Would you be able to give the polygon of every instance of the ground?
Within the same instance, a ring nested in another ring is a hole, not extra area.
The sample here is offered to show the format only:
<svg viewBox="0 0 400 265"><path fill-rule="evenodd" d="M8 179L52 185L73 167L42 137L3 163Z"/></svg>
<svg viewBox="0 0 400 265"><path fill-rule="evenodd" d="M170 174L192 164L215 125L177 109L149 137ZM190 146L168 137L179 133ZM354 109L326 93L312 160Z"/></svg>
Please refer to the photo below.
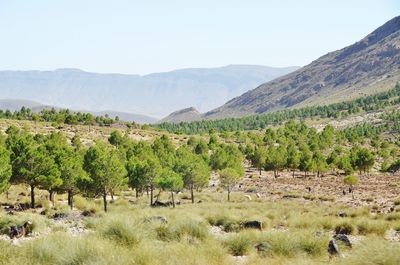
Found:
<svg viewBox="0 0 400 265"><path fill-rule="evenodd" d="M10 215L6 203L15 205L28 200L29 190L22 186L12 187L8 200L3 193L0 198L3 205L0 215L0 230L4 232L12 224L20 224L26 219L34 220L34 233L26 238L10 240L7 235L0 236L0 245L3 250L0 256L0 264L267 264L373 264L400 264L400 208L396 208L400 203L397 197L398 177L386 175L364 176L356 188L355 199L342 194L343 184L338 177L332 176L303 178L299 173L294 179L289 172L282 172L276 180L270 172L262 172L261 178L255 169L248 169L246 177L233 191L231 203L226 201L226 191L218 187L215 173L209 188L195 193L196 204L190 204L189 194L184 192L177 195L180 204L175 208L150 208L146 194L136 200L134 191L124 191L118 194L108 213L102 213L101 199L91 200L76 196L74 210L67 208L65 195L58 195L54 208L47 200L47 191L38 191L39 208L33 210L15 211ZM341 256L330 259L326 249L336 227L347 227L353 244L352 249L339 245ZM259 219L263 224L263 231L240 229L240 222ZM155 221L145 221L154 216L166 216L168 224ZM268 247L262 252L257 251L255 246L261 243ZM162 193L162 200L169 200L169 194ZM346 213L347 217L339 217L340 212ZM394 208L394 212L389 213L389 206Z"/></svg>
<svg viewBox="0 0 400 265"><path fill-rule="evenodd" d="M279 177L275 178L272 172L268 172L262 171L261 176L257 170L249 167L244 178L234 190L253 193L254 198L256 193L271 200L279 200L285 198L290 198L298 200L306 200L329 201L337 203L346 204L350 206L367 206L376 207L383 212L387 212L394 204L395 200L399 197L400 181L400 176L386 173L376 173L364 174L360 176L358 184L353 188L354 192L354 198L348 191L348 186L343 183L343 177L332 174L328 174L320 177L310 173L306 178L303 172L296 172L294 178L291 172L284 171L279 173ZM342 194L345 190L345 195ZM218 184L214 182L211 184Z"/></svg>

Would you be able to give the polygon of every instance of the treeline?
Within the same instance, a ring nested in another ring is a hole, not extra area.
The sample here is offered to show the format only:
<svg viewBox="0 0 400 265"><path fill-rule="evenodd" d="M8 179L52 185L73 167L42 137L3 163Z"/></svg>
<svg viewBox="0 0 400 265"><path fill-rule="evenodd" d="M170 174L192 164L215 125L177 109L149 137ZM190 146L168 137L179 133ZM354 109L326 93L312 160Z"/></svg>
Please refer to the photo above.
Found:
<svg viewBox="0 0 400 265"><path fill-rule="evenodd" d="M349 175L355 172L366 173L376 164L383 171L399 170L399 142L389 142L373 132L368 133L373 127L359 125L351 134L353 138L347 136L349 130L337 130L331 126L327 126L320 132L300 122L290 121L278 129L267 128L263 133L249 132L224 133L220 134L213 133L206 137L193 136L185 143L177 146L165 135L157 138L152 142L132 141L127 134L123 135L118 131L112 132L107 142L98 141L92 146L88 148L82 145L78 134L69 140L60 132L43 135L39 134L33 135L26 130L21 130L11 125L0 138L0 192L7 191L10 185L23 184L30 186L31 207L35 207L35 190L38 188L49 191L49 199L53 202L55 193L68 193L68 203L72 208L74 195L80 193L89 197L102 197L105 211L107 208L107 195L113 196L116 192L130 188L136 190L136 197L148 193L149 203L153 206L162 191L169 192L174 205L174 193L186 189L190 192L192 202L195 203L194 192L208 186L211 170L219 171L220 185L228 190L228 201L232 189L244 175L244 159L248 160L256 169L272 171L277 178L282 171L290 171L294 175L308 177L312 175L320 177L329 172L339 175Z"/></svg>
<svg viewBox="0 0 400 265"><path fill-rule="evenodd" d="M54 204L54 193L68 193L68 205L73 206L73 196L78 193L91 197L103 196L104 210L107 211L107 194L113 197L114 193L129 187L136 190L136 195L140 196L144 192L149 193L150 205L154 204L153 197L158 198L161 191L170 191L173 199L174 192L187 188L191 193L191 199L194 203L194 191L205 187L208 183L211 169L219 170L221 175L221 184L227 187L229 192L238 179L244 175L243 162L243 157L236 145L211 143L210 145L203 141L189 143L176 148L167 136L162 136L151 143L145 142L134 142L127 136L114 131L106 142L98 141L90 148L83 147L79 136L75 135L70 142L61 132L44 135L40 134L32 135L27 131L11 126L0 139L0 192L7 191L10 185L23 184L30 186L31 208L35 208L35 190L38 188L49 191L49 198ZM213 153L209 155L209 145L214 149ZM153 193L156 188L159 192L156 197Z"/></svg>
<svg viewBox="0 0 400 265"><path fill-rule="evenodd" d="M55 108L49 109L44 109L37 113L28 108L22 107L21 110L12 112L8 110L0 110L0 118L5 119L22 120L39 121L52 122L60 125L62 124L75 125L79 124L84 125L90 125L109 126L114 123L119 122L119 117L117 116L113 119L106 114L105 116L95 116L91 113L73 112L67 109L56 110ZM130 123L124 122L128 127L137 126L135 123Z"/></svg>
<svg viewBox="0 0 400 265"><path fill-rule="evenodd" d="M274 172L274 176L278 177L280 171L287 170L293 172L293 176L298 171L304 172L305 178L311 173L319 177L330 171L339 174L344 174L348 175L355 172L364 173L368 172L374 165L378 157L384 157L390 160L390 155L382 152L392 152L391 155L397 155L398 151L397 146L391 151L386 141L378 137L369 140L368 144L364 142L364 146L359 142L351 143L346 139L345 132L336 130L331 126L325 127L323 131L319 133L314 129L307 127L304 123L289 122L277 130L267 129L263 135L259 135L253 134L246 143L240 143L240 148L247 158L251 161L252 165L260 170L260 174L262 169ZM371 149L375 148L375 152Z"/></svg>
<svg viewBox="0 0 400 265"><path fill-rule="evenodd" d="M346 117L350 115L364 111L370 111L382 109L394 105L400 104L400 84L397 84L394 88L388 91L346 102L337 103L324 106L314 106L288 110L284 110L270 113L239 118L229 118L218 120L206 120L190 122L172 123L162 123L155 126L173 133L193 134L206 133L210 131L215 131L219 132L228 131L257 130L265 129L268 125L278 125L290 120L300 120L308 118L336 118Z"/></svg>

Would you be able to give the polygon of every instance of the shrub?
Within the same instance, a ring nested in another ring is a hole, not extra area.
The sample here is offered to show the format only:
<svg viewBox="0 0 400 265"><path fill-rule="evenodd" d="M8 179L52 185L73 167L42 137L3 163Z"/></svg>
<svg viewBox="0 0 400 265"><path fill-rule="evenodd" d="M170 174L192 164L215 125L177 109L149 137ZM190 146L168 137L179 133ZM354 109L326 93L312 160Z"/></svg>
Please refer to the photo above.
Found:
<svg viewBox="0 0 400 265"><path fill-rule="evenodd" d="M383 221L379 220L374 220L362 219L356 223L357 229L359 234L363 235L372 234L379 235L381 236L385 234L388 228L389 228L387 223Z"/></svg>
<svg viewBox="0 0 400 265"><path fill-rule="evenodd" d="M396 232L400 232L400 222L396 223L393 227L393 228Z"/></svg>
<svg viewBox="0 0 400 265"><path fill-rule="evenodd" d="M88 237L77 238L61 232L57 232L49 236L27 242L18 249L18 255L14 256L15 264L112 264L133 264L133 261L128 250L111 243L107 240L92 236Z"/></svg>
<svg viewBox="0 0 400 265"><path fill-rule="evenodd" d="M372 238L368 238L370 239L362 241L360 245L356 249L355 247L353 251L349 252L349 256L343 260L343 264L354 265L373 265L378 264L391 265L395 265L400 264L400 246L387 241L382 239Z"/></svg>
<svg viewBox="0 0 400 265"><path fill-rule="evenodd" d="M158 239L165 241L171 241L175 240L179 241L187 238L190 242L194 239L203 240L208 237L209 233L207 226L202 222L197 221L192 219L185 219L187 220L182 220L170 226L162 225L155 228L155 231Z"/></svg>
<svg viewBox="0 0 400 265"><path fill-rule="evenodd" d="M248 234L244 233L239 233L229 237L228 239L224 241L224 245L228 248L229 253L235 256L242 256L248 254L252 247L252 241Z"/></svg>
<svg viewBox="0 0 400 265"><path fill-rule="evenodd" d="M186 219L174 224L171 228L171 232L174 236L174 237L178 239L182 239L185 236L202 240L209 236L209 232L207 226L202 222L197 221L192 219Z"/></svg>
<svg viewBox="0 0 400 265"><path fill-rule="evenodd" d="M317 237L312 232L308 231L303 231L301 232L290 233L284 232L277 232L268 234L265 238L262 239L263 241L268 243L271 247L271 253L272 253L286 257L292 257L298 254L303 253L313 256L323 255L326 251L326 247L329 239L325 236Z"/></svg>
<svg viewBox="0 0 400 265"><path fill-rule="evenodd" d="M210 225L217 226L222 226L223 230L226 232L235 232L239 231L240 227L239 221L232 218L226 215L222 214L219 214L215 215L207 217L207 220Z"/></svg>
<svg viewBox="0 0 400 265"><path fill-rule="evenodd" d="M119 242L120 244L127 245L134 245L138 243L140 241L138 236L133 225L123 220L117 220L109 222L102 230L101 233L105 238L113 240Z"/></svg>
<svg viewBox="0 0 400 265"><path fill-rule="evenodd" d="M386 216L385 219L388 221L396 221L400 220L400 213L396 212L395 213L391 213Z"/></svg>
<svg viewBox="0 0 400 265"><path fill-rule="evenodd" d="M348 222L341 222L335 226L334 230L336 234L343 234L350 235L354 233L354 226Z"/></svg>

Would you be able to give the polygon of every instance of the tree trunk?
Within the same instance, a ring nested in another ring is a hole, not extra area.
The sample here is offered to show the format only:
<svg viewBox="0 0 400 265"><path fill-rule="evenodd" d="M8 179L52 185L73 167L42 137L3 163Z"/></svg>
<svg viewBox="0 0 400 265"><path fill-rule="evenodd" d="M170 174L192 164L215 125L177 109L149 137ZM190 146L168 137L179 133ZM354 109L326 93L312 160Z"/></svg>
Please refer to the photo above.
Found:
<svg viewBox="0 0 400 265"><path fill-rule="evenodd" d="M35 208L35 194L34 192L35 186L33 185L30 186L31 190L31 207L32 209Z"/></svg>
<svg viewBox="0 0 400 265"><path fill-rule="evenodd" d="M138 198L139 196L139 192L137 188L135 188L135 197Z"/></svg>
<svg viewBox="0 0 400 265"><path fill-rule="evenodd" d="M7 189L6 194L6 198L8 201L9 197L9 191Z"/></svg>
<svg viewBox="0 0 400 265"><path fill-rule="evenodd" d="M295 177L295 170L293 168L292 173L294 179Z"/></svg>
<svg viewBox="0 0 400 265"><path fill-rule="evenodd" d="M53 208L55 204L54 194L55 194L54 190L50 190L49 193L49 200L52 202Z"/></svg>
<svg viewBox="0 0 400 265"><path fill-rule="evenodd" d="M104 211L107 212L107 200L106 195L107 197L107 193L106 189L104 189L103 194L103 199Z"/></svg>
<svg viewBox="0 0 400 265"><path fill-rule="evenodd" d="M228 203L230 200L230 185L228 185Z"/></svg>
<svg viewBox="0 0 400 265"><path fill-rule="evenodd" d="M175 192L171 191L172 200L173 208L175 208L174 194L174 193Z"/></svg>
<svg viewBox="0 0 400 265"><path fill-rule="evenodd" d="M153 204L153 186L150 186L150 206L154 205Z"/></svg>
<svg viewBox="0 0 400 265"><path fill-rule="evenodd" d="M194 193L193 188L194 190L194 185L192 184L190 185L191 199L193 205L194 203Z"/></svg>
<svg viewBox="0 0 400 265"><path fill-rule="evenodd" d="M69 189L67 193L68 193L68 207L69 205L72 211L73 205L73 198L72 189Z"/></svg>
<svg viewBox="0 0 400 265"><path fill-rule="evenodd" d="M112 190L110 191L111 197L111 202L114 202L114 195Z"/></svg>
<svg viewBox="0 0 400 265"><path fill-rule="evenodd" d="M70 200L71 205L70 203L71 211L73 208L73 198L74 196L72 192L71 193L71 202Z"/></svg>
<svg viewBox="0 0 400 265"><path fill-rule="evenodd" d="M260 166L259 171L260 177L262 174L262 168Z"/></svg>
<svg viewBox="0 0 400 265"><path fill-rule="evenodd" d="M320 171L317 171L317 178L321 177L320 176Z"/></svg>

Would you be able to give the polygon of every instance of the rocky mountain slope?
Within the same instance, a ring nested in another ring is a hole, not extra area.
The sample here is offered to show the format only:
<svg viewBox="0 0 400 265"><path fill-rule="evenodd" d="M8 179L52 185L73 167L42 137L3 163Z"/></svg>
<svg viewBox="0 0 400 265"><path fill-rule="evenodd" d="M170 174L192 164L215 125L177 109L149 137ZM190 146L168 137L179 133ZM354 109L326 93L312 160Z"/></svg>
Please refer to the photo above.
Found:
<svg viewBox="0 0 400 265"><path fill-rule="evenodd" d="M190 107L190 108L183 109L172 113L166 117L159 121L160 123L167 122L173 123L182 122L188 122L192 121L201 120L202 117L200 112L196 109L194 107Z"/></svg>
<svg viewBox="0 0 400 265"><path fill-rule="evenodd" d="M203 115L204 119L214 119L228 117L237 117L274 111L289 108L294 108L309 105L318 105L343 101L371 94L392 88L400 79L400 17L396 17L377 29L360 41L343 49L326 54L308 65L294 72L261 85L255 89L247 92L240 96L231 100L224 105Z"/></svg>
<svg viewBox="0 0 400 265"><path fill-rule="evenodd" d="M174 111L192 106L203 112L216 108L232 98L260 84L298 69L298 67L278 68L250 65L231 65L218 68L207 68L185 69L170 72L153 74L142 76L137 75L105 74L91 73L75 69L61 69L54 71L0 71L0 97L6 99L24 99L37 101L47 105L53 105L71 109L96 111L109 110L144 114L158 118L163 117Z"/></svg>

